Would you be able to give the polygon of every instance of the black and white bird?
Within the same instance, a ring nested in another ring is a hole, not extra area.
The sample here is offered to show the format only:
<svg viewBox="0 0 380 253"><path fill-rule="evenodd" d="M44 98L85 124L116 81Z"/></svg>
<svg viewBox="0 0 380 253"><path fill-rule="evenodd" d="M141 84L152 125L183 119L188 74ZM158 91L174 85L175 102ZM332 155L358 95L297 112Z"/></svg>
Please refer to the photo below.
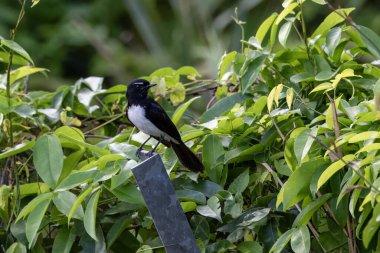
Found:
<svg viewBox="0 0 380 253"><path fill-rule="evenodd" d="M203 164L191 150L184 144L176 127L164 110L157 102L148 96L148 90L157 84L150 83L144 79L136 79L129 84L126 95L128 101L127 110L127 117L139 130L150 136L150 138L143 143L137 152L139 153L146 142L152 137L159 141L158 142L151 152L152 154L160 142L168 147L172 147L180 161L185 167L195 172L202 172L204 168Z"/></svg>

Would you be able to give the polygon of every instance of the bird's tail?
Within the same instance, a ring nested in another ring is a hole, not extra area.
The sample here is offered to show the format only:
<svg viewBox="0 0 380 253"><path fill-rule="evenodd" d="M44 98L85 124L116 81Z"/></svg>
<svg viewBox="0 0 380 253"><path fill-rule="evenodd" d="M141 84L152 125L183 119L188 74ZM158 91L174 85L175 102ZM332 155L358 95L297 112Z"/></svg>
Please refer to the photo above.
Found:
<svg viewBox="0 0 380 253"><path fill-rule="evenodd" d="M201 172L205 169L202 163L194 153L182 142L181 141L178 145L172 142L171 145L180 161L186 168L195 172Z"/></svg>

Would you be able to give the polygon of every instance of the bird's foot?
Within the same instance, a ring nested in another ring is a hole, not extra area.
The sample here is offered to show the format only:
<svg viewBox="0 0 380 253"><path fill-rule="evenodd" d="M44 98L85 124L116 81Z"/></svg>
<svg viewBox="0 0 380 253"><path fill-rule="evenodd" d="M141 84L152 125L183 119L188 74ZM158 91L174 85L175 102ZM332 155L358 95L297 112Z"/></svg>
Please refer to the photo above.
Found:
<svg viewBox="0 0 380 253"><path fill-rule="evenodd" d="M142 148L138 148L136 152L136 156L140 158L141 154Z"/></svg>
<svg viewBox="0 0 380 253"><path fill-rule="evenodd" d="M138 149L136 153L136 156L141 160L146 160L146 159L151 157L154 153L152 149L152 151L148 151L140 149Z"/></svg>

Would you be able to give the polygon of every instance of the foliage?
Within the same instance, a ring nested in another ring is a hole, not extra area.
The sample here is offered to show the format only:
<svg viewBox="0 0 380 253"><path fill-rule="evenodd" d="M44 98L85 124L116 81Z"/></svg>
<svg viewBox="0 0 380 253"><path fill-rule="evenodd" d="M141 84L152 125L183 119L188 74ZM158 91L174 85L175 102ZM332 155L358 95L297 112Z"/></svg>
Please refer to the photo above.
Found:
<svg viewBox="0 0 380 253"><path fill-rule="evenodd" d="M368 28L356 24L349 18L352 8L338 9L331 12L309 37L303 13L303 5L327 6L324 0L290 1L283 2L283 10L268 17L261 25L254 36L242 41L241 51L226 52L221 58L215 80L202 80L197 70L191 67L159 69L146 78L159 83L153 92L168 111L180 130L184 141L196 152L201 152L206 172L200 175L180 169L173 151L160 145L159 149L202 252L332 252L370 252L378 250L379 212L379 142L379 102L380 72L377 66L380 59L379 36ZM0 195L0 247L8 252L26 252L27 248L40 253L51 247L54 252L86 252L153 251L164 252L150 216L132 176L131 169L137 163L136 148L148 137L131 127L122 127L128 121L124 118L126 86L120 84L104 90L102 77L90 77L81 79L71 86L63 86L53 92L36 91L28 92L28 76L47 70L35 67L29 55L12 37L9 41L1 37L1 60L9 64L9 68L0 78L0 102L1 144L6 147L0 155L2 165ZM209 103L211 107L198 117L186 110L198 97L186 101L184 95L207 88L215 88L215 94ZM299 36L299 46L287 47L288 36L293 33ZM184 115L198 118L192 125ZM238 25L244 23L236 18Z"/></svg>
<svg viewBox="0 0 380 253"><path fill-rule="evenodd" d="M30 9L31 1L27 5L27 15L23 17L22 28L17 31L17 42L28 50L36 64L40 66L49 66L49 79L42 76L36 76L29 81L34 89L55 90L59 85L72 83L80 77L94 75L106 77L105 88L114 83L123 83L129 79L144 75L164 66L171 66L175 68L186 65L195 66L206 77L215 77L217 69L215 67L221 54L227 49L234 50L239 48L240 27L235 25L233 18L235 8L238 8L239 16L248 22L244 25L245 34L249 37L258 27L261 22L274 11L281 11L281 1L245 0L230 1L226 0L211 1L155 0L114 0L111 5L107 0L80 1L74 0L54 0L44 1ZM359 23L369 27L379 34L380 24L377 12L380 6L378 1L368 0L342 1L340 5L358 8L351 16ZM18 0L2 0L0 4L0 35L7 36L14 25L19 9ZM326 8L316 8L312 5L304 5L305 17L310 27L314 28L330 10ZM295 37L290 34L289 43L296 44ZM0 63L0 71L4 71L5 65Z"/></svg>

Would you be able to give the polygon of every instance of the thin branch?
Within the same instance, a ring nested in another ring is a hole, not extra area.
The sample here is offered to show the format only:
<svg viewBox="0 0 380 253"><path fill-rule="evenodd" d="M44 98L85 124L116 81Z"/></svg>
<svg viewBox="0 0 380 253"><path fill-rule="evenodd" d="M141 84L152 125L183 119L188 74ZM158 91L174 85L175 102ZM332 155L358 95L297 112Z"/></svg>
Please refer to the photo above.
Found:
<svg viewBox="0 0 380 253"><path fill-rule="evenodd" d="M311 222L308 222L307 226L308 226L310 230L314 237L322 248L323 250L323 247L319 240L319 234L316 229ZM267 163L262 163L262 164L266 170L273 175L275 174L275 173ZM295 204L295 206L299 212L300 213L303 211L299 205L300 204ZM277 176L277 179L279 183L283 188L284 184Z"/></svg>
<svg viewBox="0 0 380 253"><path fill-rule="evenodd" d="M96 135L85 135L85 138L89 139L89 138L104 139L108 139L112 138L108 136Z"/></svg>
<svg viewBox="0 0 380 253"><path fill-rule="evenodd" d="M100 125L89 130L84 133L86 135L106 125L124 116L124 113L122 113L111 119L102 124L100 124Z"/></svg>
<svg viewBox="0 0 380 253"><path fill-rule="evenodd" d="M303 40L307 50L308 59L311 60L310 51L310 50L307 39L306 23L304 18L303 11L303 1L297 1L301 12L300 18L301 16L301 24L303 35Z"/></svg>
<svg viewBox="0 0 380 253"><path fill-rule="evenodd" d="M338 119L338 116L334 99L333 99L326 93L327 96L330 102L332 110L333 121L333 125L334 129L335 138L338 139L340 135L340 131ZM335 141L333 144L335 148L337 154L340 158L343 157L342 148L340 147L335 147Z"/></svg>
<svg viewBox="0 0 380 253"><path fill-rule="evenodd" d="M343 158L339 157L337 153L336 155L336 152L326 145L318 138L316 136L308 135L310 136L321 146L334 155L336 159L341 161L356 174L362 179L370 186L366 189L368 189L377 194L380 195L380 190L374 186L371 182L360 173L360 168L357 167L359 166L355 166L354 163L350 162L346 162Z"/></svg>
<svg viewBox="0 0 380 253"><path fill-rule="evenodd" d="M277 124L273 118L274 117L270 117L270 119L271 119L274 126L275 126L276 130L280 136L283 142L284 144L286 140L286 139L282 132L281 131Z"/></svg>

